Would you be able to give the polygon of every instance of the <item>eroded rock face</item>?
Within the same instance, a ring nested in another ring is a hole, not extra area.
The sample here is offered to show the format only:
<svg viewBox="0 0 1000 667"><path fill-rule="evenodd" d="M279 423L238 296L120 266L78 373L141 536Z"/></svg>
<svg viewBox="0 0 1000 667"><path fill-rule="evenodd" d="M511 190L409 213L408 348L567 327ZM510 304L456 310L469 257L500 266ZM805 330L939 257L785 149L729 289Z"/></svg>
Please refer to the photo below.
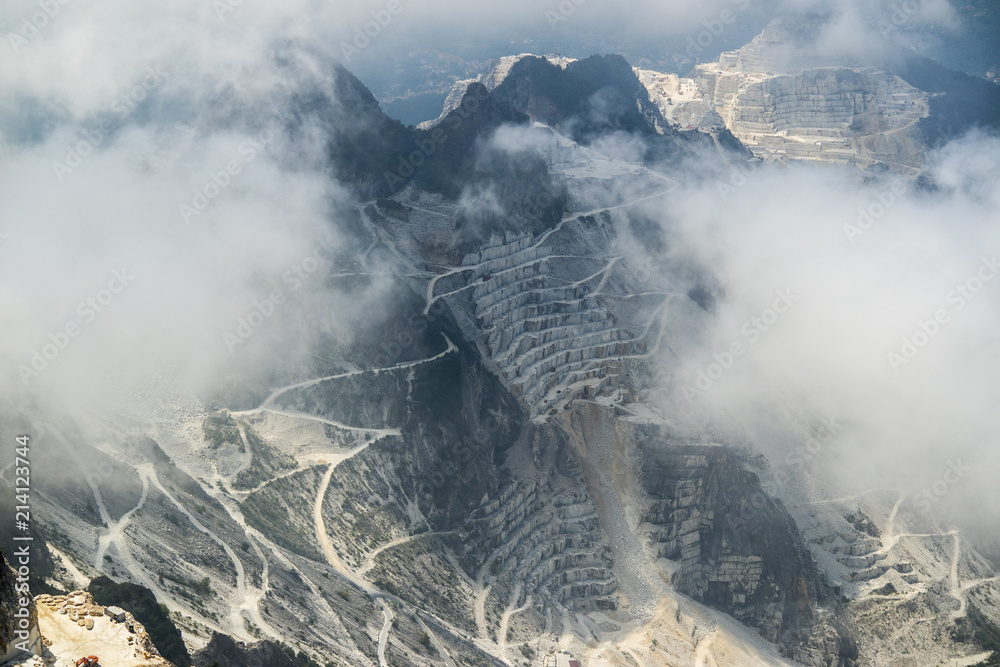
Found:
<svg viewBox="0 0 1000 667"><path fill-rule="evenodd" d="M755 475L744 468L745 457L735 450L718 446L695 445L655 436L648 436L643 445L642 484L651 501L641 520L651 526L649 537L658 557L680 562L675 577L678 590L700 601L725 611L747 624L757 627L766 638L777 642L782 629L808 625L813 621L811 603L826 592L793 522L780 503L766 494Z"/></svg>
<svg viewBox="0 0 1000 667"><path fill-rule="evenodd" d="M0 552L0 663L28 654L40 655L41 649L41 639L38 626L37 610L28 590L26 581L18 581L18 574L10 565L2 552ZM21 605L21 600L26 600L29 604Z"/></svg>
<svg viewBox="0 0 1000 667"><path fill-rule="evenodd" d="M829 601L832 592L824 583L793 520L782 504L763 489L757 475L747 469L748 453L737 448L686 437L680 429L664 424L639 424L621 419L614 409L591 403L578 406L571 415L558 421L568 431L587 470L588 489L599 505L602 524L610 531L617 575L633 609L642 607L642 596L663 595L652 572L676 591L737 618L789 652L799 651L803 664L848 665L853 644L848 632L833 626L831 617L816 606ZM633 541L629 550L615 550L614 545Z"/></svg>
<svg viewBox="0 0 1000 667"><path fill-rule="evenodd" d="M472 573L498 580L518 590L517 604L530 604L540 617L564 609L580 612L617 609L618 603L618 583L611 554L595 506L587 491L586 483L577 460L563 439L548 429L529 429L522 448L532 452L532 479L509 477L494 498L487 497L470 519L465 540L470 546L466 558Z"/></svg>
<svg viewBox="0 0 1000 667"><path fill-rule="evenodd" d="M552 252L527 235L509 235L505 238L494 237L475 254L467 256L463 263L471 268L467 284L472 285L477 325L488 333L487 342L490 360L500 369L499 376L528 406L533 417L553 408L569 392L584 391L592 396L619 374L623 358L645 352L646 344L625 328L617 325L616 320L592 293L593 286L563 284L550 278L549 260Z"/></svg>

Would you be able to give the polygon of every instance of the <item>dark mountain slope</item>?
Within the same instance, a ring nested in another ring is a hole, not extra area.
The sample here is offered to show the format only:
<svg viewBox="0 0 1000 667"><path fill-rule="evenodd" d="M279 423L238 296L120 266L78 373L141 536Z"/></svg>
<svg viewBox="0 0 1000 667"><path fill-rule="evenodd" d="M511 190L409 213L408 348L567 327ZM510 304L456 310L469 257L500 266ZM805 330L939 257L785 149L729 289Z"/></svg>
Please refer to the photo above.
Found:
<svg viewBox="0 0 1000 667"><path fill-rule="evenodd" d="M571 138L586 145L615 133L623 133L642 139L647 147L645 159L648 163L676 164L699 149L714 149L711 136L699 132L682 133L669 126L626 60L618 55L595 56L568 64L564 69L540 57L526 57L512 67L506 79L494 92L494 96L513 107L557 129ZM735 156L743 155L742 147L725 129L720 135L723 145L733 150Z"/></svg>
<svg viewBox="0 0 1000 667"><path fill-rule="evenodd" d="M906 53L890 65L890 70L911 85L932 94L930 101L930 115L920 121L919 126L923 131L928 145L937 147L977 126L994 130L1000 129L1000 87L982 79L950 69L930 59Z"/></svg>

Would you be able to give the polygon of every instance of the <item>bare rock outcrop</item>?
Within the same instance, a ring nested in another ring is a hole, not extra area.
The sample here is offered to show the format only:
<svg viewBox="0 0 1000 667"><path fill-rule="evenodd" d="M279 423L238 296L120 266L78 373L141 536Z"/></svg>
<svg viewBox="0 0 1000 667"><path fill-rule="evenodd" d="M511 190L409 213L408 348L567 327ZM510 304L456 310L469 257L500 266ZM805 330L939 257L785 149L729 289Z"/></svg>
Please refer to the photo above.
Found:
<svg viewBox="0 0 1000 667"><path fill-rule="evenodd" d="M115 607L105 607L96 603L90 593L78 590L65 595L40 595L35 598L40 626L45 635L45 663L57 665L72 664L84 655L98 655L102 667L174 667L172 663L162 658L145 629L129 612Z"/></svg>
<svg viewBox="0 0 1000 667"><path fill-rule="evenodd" d="M0 554L0 663L28 655L38 655L41 651L41 639L38 626L37 610L28 590L26 576L20 576L10 565L1 551Z"/></svg>

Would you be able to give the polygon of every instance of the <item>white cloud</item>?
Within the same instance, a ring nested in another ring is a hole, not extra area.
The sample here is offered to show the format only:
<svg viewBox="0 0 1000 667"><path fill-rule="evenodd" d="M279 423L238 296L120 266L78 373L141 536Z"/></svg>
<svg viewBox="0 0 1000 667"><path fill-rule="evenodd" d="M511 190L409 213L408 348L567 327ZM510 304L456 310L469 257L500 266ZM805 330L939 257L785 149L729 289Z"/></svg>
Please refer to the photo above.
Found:
<svg viewBox="0 0 1000 667"><path fill-rule="evenodd" d="M62 5L30 41L0 58L0 89L11 91L3 108L8 134L0 144L0 204L4 241L0 249L0 304L6 328L0 347L3 380L8 394L26 390L50 399L90 400L113 384L135 381L165 371L196 389L209 389L226 368L293 362L308 350L314 332L356 312L359 303L325 287L320 269L308 274L304 282L286 280L288 273L323 247L336 252L341 243L333 206L347 197L322 168L322 144L307 124L292 142L282 130L280 119L292 94L309 88L331 90L332 65L320 52L328 12L305 1L277 6L242 4L220 20L209 1L143 5L124 2L94 3L78 0ZM226 345L225 338L278 288L287 299L245 343ZM49 124L41 133L18 134L25 124L13 121L18 106L31 104ZM21 6L8 6L3 16L7 29L18 29ZM280 51L303 36L310 36L299 49ZM111 283L116 271L132 278ZM322 266L329 269L329 252L323 253Z"/></svg>
<svg viewBox="0 0 1000 667"><path fill-rule="evenodd" d="M892 181L862 186L853 173L828 168L766 166L749 177L747 184L723 201L713 186L681 194L666 225L684 243L674 251L677 257L698 257L719 279L724 291L702 347L686 354L679 368L670 372L676 390L696 383L732 344L739 341L746 351L726 369L712 368L708 391L698 391L695 403L716 414L726 414L756 438L757 443L775 462L786 458L791 416L804 413L835 418L846 425L836 445L840 465L833 471L855 488L895 486L914 491L935 480L950 458L960 457L975 469L953 493L955 501L979 498L997 507L998 496L987 473L1000 467L991 407L1000 399L1000 385L996 381L1000 348L1000 278L995 269L999 254L1000 138L976 133L930 156L929 178L939 186L935 189L891 188ZM777 291L789 288L797 298L784 315L766 317L761 328L752 322L774 304ZM845 232L885 201L884 212L858 237Z"/></svg>

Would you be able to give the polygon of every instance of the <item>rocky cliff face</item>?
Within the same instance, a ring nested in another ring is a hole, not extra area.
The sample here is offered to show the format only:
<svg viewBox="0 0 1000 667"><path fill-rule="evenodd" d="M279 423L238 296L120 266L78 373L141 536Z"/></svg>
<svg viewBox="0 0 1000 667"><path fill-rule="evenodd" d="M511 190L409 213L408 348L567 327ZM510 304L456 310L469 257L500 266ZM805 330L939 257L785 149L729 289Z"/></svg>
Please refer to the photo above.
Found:
<svg viewBox="0 0 1000 667"><path fill-rule="evenodd" d="M567 136L585 145L615 133L624 133L644 140L645 151L644 160L650 164L677 165L696 156L710 160L717 157L712 137L707 133L680 133L666 121L627 62L619 55L593 57L559 66L541 58L527 57L516 63L494 94L498 99L544 123L558 129ZM742 159L742 146L723 137L729 159Z"/></svg>
<svg viewBox="0 0 1000 667"><path fill-rule="evenodd" d="M442 293L464 339L474 341L478 354L532 419L502 454L498 486L488 489L467 525L460 528L464 574L474 581L470 592L478 636L504 644L543 632L560 618L590 618L587 635L607 642L623 627L650 622L664 596L680 595L731 614L802 657L809 664L851 664L848 632L834 628L816 606L832 597L791 517L746 468L746 455L721 445L707 445L677 435L660 417L631 402L634 374L661 346L670 304L681 300L698 309L691 297L662 293L641 307L643 290L627 262L606 258L630 227L627 214L573 215L545 234L498 235L464 258L454 274L433 281L428 298ZM549 246L562 248L557 258Z"/></svg>
<svg viewBox="0 0 1000 667"><path fill-rule="evenodd" d="M625 562L616 561L621 576L633 580L623 586L632 609L641 610L643 597L659 589L642 570L651 570L678 592L725 612L758 630L763 637L778 643L805 665L852 665L852 639L846 630L832 626L829 614L817 611L817 603L830 602L833 591L825 584L791 516L780 503L765 492L756 474L747 469L747 453L724 445L689 440L667 424L638 424L616 418L614 409L593 403L581 406L559 422L577 444L579 454L586 457L591 494L600 499L604 524L619 523L632 533L619 538L641 547L643 558L630 554Z"/></svg>
<svg viewBox="0 0 1000 667"><path fill-rule="evenodd" d="M746 456L725 447L689 444L655 433L643 436L642 488L651 500L640 521L653 527L647 536L658 557L679 562L676 578L679 589L692 597L723 609L758 629L766 637L776 642L782 630L811 624L812 616L811 603L819 597L828 596L793 522L780 503L764 493L756 476L745 469Z"/></svg>
<svg viewBox="0 0 1000 667"><path fill-rule="evenodd" d="M19 576L0 550L0 663L29 654L40 655L42 650L36 606L27 587L27 576Z"/></svg>
<svg viewBox="0 0 1000 667"><path fill-rule="evenodd" d="M619 326L597 297L592 296L593 288L583 285L563 285L549 275L554 260L550 248L538 245L530 235L509 235L505 238L494 237L475 254L465 257L462 264L469 267L468 283L471 287L477 326L487 334L488 359L498 367L500 377L530 408L531 416L536 417L554 409L569 393L583 391L595 394L619 373L622 359L645 352L646 342L626 328Z"/></svg>
<svg viewBox="0 0 1000 667"><path fill-rule="evenodd" d="M638 437L643 443L642 488L651 501L640 520L648 526L647 538L658 556L678 563L673 575L677 589L758 629L761 635L786 647L790 656L805 665L854 665L858 655L852 632L817 605L836 604L836 590L827 585L797 526L780 501L765 493L756 474L747 469L748 454L737 449L680 441L659 429L644 428Z"/></svg>
<svg viewBox="0 0 1000 667"><path fill-rule="evenodd" d="M874 165L905 174L918 173L929 140L923 120L931 113L929 95L898 74L892 62L861 62L849 55L834 57L816 52L819 24L810 20L788 21L776 19L753 40L739 50L722 53L717 62L697 65L686 78L641 70L642 80L665 116L676 126L691 127L720 123L759 157L767 159L799 159L854 164L865 170Z"/></svg>
<svg viewBox="0 0 1000 667"><path fill-rule="evenodd" d="M101 665L127 667L176 667L161 657L143 625L136 620L131 613L116 607L105 607L97 604L89 593L82 591L73 591L66 595L41 595L36 598L45 639L45 651L43 657L48 665L73 664L84 656L97 655Z"/></svg>
<svg viewBox="0 0 1000 667"><path fill-rule="evenodd" d="M922 164L922 145L916 123L928 113L927 95L907 84L900 78L874 68L853 69L841 68L806 69L779 75L722 68L722 61L717 65L701 65L696 80L714 108L736 137L761 154L840 161L868 159L914 166Z"/></svg>
<svg viewBox="0 0 1000 667"><path fill-rule="evenodd" d="M950 593L929 589L955 571L987 589L987 566L944 549L951 534L903 559L880 522L897 515L891 503L830 513L784 504L763 490L759 461L713 429L647 403L654 361L669 372L711 315L708 269L666 257L669 241L642 210L667 205L684 176L656 157L657 149L681 158L689 148L723 136L698 133L687 139L663 126L623 60L600 58L564 66L520 58L494 89L472 83L442 123L421 133L388 122L358 81L343 75L333 97L303 93L295 112L328 120L330 165L335 174L354 174L348 270L324 277L344 289L379 279L384 296L345 333L318 332L315 354L299 367L277 369L267 382L234 383L209 399L231 412L209 412L202 399L177 392L164 417L48 414L35 461L35 511L79 577L108 576L147 587L183 632L197 664L529 665L557 648L612 667L690 664L851 666L859 658L853 635L870 655L887 623L869 631L868 605L888 581L930 600L915 610L895 599L901 626L943 601L966 599L958 582ZM868 105L863 74L841 68L807 75L776 74L750 91L742 123L831 133ZM598 152L601 132L620 131L649 139L654 152L632 162ZM73 621L68 630L86 636L90 601L47 600L46 612ZM863 601L848 628L833 621L839 594ZM512 122L524 149L495 151L493 132ZM490 192L495 206L471 214L464 201ZM566 134L527 121L523 111L537 112ZM941 635L932 641L945 656L953 646ZM908 655L888 634L892 657Z"/></svg>

